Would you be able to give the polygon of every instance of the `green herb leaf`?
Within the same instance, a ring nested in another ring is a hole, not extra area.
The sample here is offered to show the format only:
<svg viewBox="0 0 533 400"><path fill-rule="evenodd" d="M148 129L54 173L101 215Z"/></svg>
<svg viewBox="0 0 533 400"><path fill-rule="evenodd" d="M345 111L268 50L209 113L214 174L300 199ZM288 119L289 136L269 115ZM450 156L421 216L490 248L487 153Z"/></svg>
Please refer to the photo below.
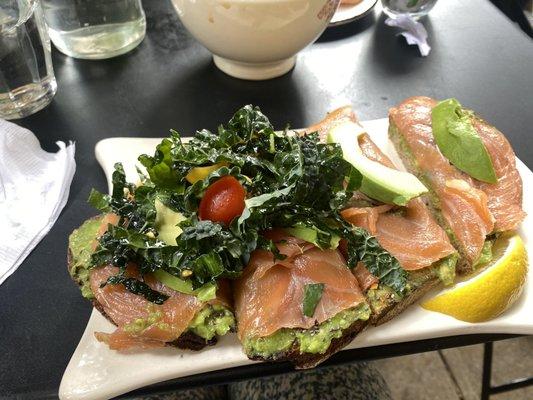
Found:
<svg viewBox="0 0 533 400"><path fill-rule="evenodd" d="M407 283L407 272L402 268L397 259L384 249L378 242L376 238L361 228L353 226L345 226L345 232L343 236L347 240L348 244L347 248L348 252L348 263L352 268L356 266L359 261L362 261L370 272L379 279L380 283L388 286L396 292L400 296L404 295Z"/></svg>
<svg viewBox="0 0 533 400"><path fill-rule="evenodd" d="M316 308L322 296L325 285L322 283L315 283L313 284L306 284L304 288L303 310L303 314L308 317L313 317Z"/></svg>
<svg viewBox="0 0 533 400"><path fill-rule="evenodd" d="M171 151L177 140L176 136L172 136L171 139L165 139L157 146L155 155L152 157L145 155L140 155L139 160L143 166L145 166L152 182L164 188L176 188L180 186L180 182L183 177L179 172L172 168L173 159L172 158Z"/></svg>
<svg viewBox="0 0 533 400"><path fill-rule="evenodd" d="M103 212L107 212L111 211L111 208L109 204L110 198L108 195L105 195L98 191L94 189L91 189L88 200L87 200L90 205L98 210Z"/></svg>
<svg viewBox="0 0 533 400"><path fill-rule="evenodd" d="M438 147L444 156L456 167L478 180L490 183L497 183L497 176L489 154L483 142L472 124L473 115L470 111L464 110L456 99L448 99L438 103L432 110L432 128L434 137Z"/></svg>

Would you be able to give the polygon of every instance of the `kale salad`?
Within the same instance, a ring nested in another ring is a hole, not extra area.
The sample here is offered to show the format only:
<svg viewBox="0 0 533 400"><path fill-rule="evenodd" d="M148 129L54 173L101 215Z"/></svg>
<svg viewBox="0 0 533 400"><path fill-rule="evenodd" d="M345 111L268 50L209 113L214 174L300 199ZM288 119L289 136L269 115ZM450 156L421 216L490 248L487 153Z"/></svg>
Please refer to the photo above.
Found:
<svg viewBox="0 0 533 400"><path fill-rule="evenodd" d="M289 130L275 131L268 119L259 109L248 105L238 110L227 124L220 125L216 133L201 129L191 140L185 140L175 130L158 145L153 155L140 155L139 182L128 182L122 164L116 164L112 177L113 190L109 195L92 190L88 202L101 212L116 214L119 218L117 225L109 225L107 230L100 238L90 261L92 267L111 264L117 267L119 272L107 280L106 285L122 284L128 291L142 296L152 303L163 304L169 296L154 289L141 280L126 274L128 263L136 263L141 275L152 274L164 284L180 292L194 294L205 301L214 297L218 280L222 278L234 279L240 276L255 249L271 250L275 257L283 258L272 241L264 237L264 232L277 228L283 228L323 249L335 248L342 243L348 267L353 269L361 260L370 273L399 296L406 291L407 275L393 256L381 247L377 240L366 231L347 222L340 215L361 185L362 175L355 167L344 159L341 146L334 143L323 143L316 132L303 135ZM172 221L171 227L163 226L163 218Z"/></svg>

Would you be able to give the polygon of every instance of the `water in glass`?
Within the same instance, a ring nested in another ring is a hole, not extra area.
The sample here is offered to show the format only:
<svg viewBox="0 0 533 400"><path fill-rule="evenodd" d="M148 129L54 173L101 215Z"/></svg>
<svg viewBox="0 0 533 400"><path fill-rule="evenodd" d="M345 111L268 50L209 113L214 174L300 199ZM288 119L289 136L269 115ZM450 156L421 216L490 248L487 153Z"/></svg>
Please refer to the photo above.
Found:
<svg viewBox="0 0 533 400"><path fill-rule="evenodd" d="M418 19L423 16L427 15L434 6L437 0L382 0L383 10L389 17L394 18L402 14L407 14L414 18L414 19Z"/></svg>
<svg viewBox="0 0 533 400"><path fill-rule="evenodd" d="M49 27L49 34L55 46L62 52L73 57L87 59L102 59L116 56L127 52L134 48L141 42L145 35L146 25L145 15L140 0L41 0L43 4L47 23Z"/></svg>
<svg viewBox="0 0 533 400"><path fill-rule="evenodd" d="M50 50L50 44L41 8L38 0L0 0L0 118L11 119L24 117L37 111L48 105L55 93L57 87L52 65Z"/></svg>

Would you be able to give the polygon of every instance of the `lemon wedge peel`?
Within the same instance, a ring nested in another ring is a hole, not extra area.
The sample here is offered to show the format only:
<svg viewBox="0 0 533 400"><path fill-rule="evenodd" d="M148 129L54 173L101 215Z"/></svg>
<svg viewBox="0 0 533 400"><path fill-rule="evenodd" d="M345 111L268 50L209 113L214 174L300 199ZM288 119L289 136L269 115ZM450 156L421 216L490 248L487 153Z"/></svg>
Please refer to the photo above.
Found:
<svg viewBox="0 0 533 400"><path fill-rule="evenodd" d="M483 322L495 318L511 306L519 297L526 281L528 266L527 252L523 242L518 234L501 236L495 243L495 258L482 271L446 290L421 305L425 309L449 315L459 320L474 323Z"/></svg>

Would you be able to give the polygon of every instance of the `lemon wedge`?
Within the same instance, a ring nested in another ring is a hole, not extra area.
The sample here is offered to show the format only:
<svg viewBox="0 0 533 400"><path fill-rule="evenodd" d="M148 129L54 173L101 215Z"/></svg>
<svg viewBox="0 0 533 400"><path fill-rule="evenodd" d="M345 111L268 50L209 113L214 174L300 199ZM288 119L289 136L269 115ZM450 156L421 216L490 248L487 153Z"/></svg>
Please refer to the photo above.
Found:
<svg viewBox="0 0 533 400"><path fill-rule="evenodd" d="M486 321L495 318L511 306L519 296L525 283L528 267L527 253L523 242L519 235L515 234L500 236L493 245L493 260L475 274L458 283L422 304L423 308L449 315L459 320L473 323Z"/></svg>

